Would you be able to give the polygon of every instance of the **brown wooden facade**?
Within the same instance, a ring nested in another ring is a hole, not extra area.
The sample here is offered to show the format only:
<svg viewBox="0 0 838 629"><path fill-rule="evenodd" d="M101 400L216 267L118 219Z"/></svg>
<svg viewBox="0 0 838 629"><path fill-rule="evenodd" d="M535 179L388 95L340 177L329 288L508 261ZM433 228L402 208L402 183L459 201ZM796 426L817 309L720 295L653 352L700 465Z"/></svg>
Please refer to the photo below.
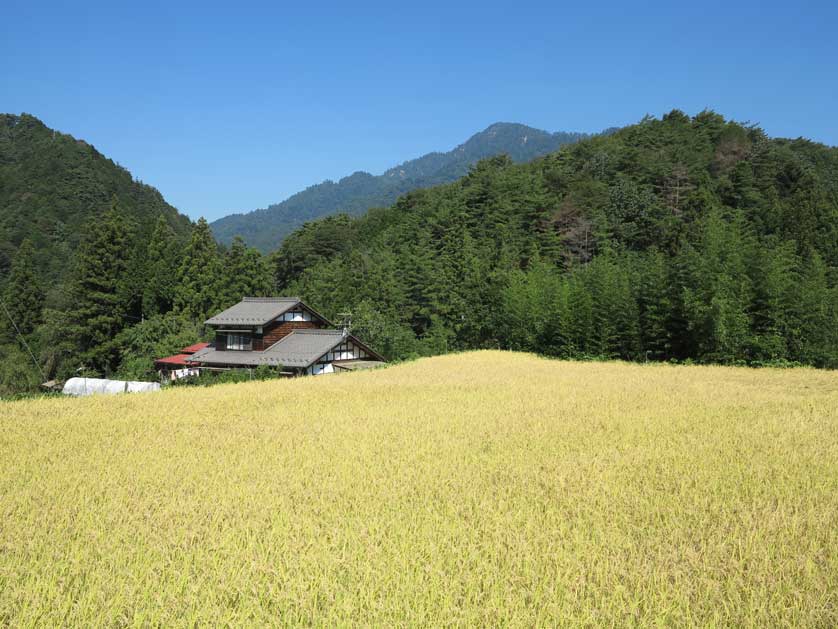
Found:
<svg viewBox="0 0 838 629"><path fill-rule="evenodd" d="M252 351L263 351L277 342L295 330L325 328L329 327L329 322L323 319L301 303L299 307L283 314L279 319L261 327L248 326L225 327L216 331L215 348L219 351L224 351L228 349L228 339L232 336L241 336L249 339L249 346L245 346Z"/></svg>
<svg viewBox="0 0 838 629"><path fill-rule="evenodd" d="M254 343L254 350L260 351L272 345L296 329L303 329L322 328L327 327L322 322L310 321L293 321L278 323L265 330L260 343Z"/></svg>

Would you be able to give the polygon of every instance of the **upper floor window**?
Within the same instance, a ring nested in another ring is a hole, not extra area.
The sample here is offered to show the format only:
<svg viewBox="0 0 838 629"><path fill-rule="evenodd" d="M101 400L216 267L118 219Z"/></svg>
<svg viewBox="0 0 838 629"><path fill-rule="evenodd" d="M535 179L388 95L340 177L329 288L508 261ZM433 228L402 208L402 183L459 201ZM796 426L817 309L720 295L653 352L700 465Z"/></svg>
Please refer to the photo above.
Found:
<svg viewBox="0 0 838 629"><path fill-rule="evenodd" d="M309 312L301 309L296 309L284 313L277 318L277 321L286 322L290 322L311 321L312 317Z"/></svg>
<svg viewBox="0 0 838 629"><path fill-rule="evenodd" d="M238 334L229 334L227 338L227 343L226 348L229 350L251 350L252 344L250 335Z"/></svg>

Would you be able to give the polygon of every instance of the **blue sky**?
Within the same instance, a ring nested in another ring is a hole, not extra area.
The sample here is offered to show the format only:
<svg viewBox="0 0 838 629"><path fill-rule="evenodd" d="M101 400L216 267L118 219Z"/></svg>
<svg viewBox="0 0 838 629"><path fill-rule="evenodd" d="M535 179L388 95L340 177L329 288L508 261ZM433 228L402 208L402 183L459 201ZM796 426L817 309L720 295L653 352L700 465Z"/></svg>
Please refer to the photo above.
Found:
<svg viewBox="0 0 838 629"><path fill-rule="evenodd" d="M364 170L377 174L396 163L435 150L447 150L495 121L519 122L548 130L595 131L679 108L693 114L708 106L733 119L760 123L771 136L802 136L838 146L838 2L640 2L377 2L305 3L121 2L51 3L5 0L0 17L0 112L35 114L49 126L84 139L164 194L168 201L192 217L214 218L275 203L311 184Z"/></svg>

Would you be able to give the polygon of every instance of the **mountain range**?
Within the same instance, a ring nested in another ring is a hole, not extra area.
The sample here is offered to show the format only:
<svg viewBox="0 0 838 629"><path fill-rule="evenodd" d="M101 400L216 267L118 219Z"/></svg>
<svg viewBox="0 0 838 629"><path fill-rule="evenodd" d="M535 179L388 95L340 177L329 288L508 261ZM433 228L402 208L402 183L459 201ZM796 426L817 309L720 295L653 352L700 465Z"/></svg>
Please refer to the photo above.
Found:
<svg viewBox="0 0 838 629"><path fill-rule="evenodd" d="M266 252L276 249L286 236L307 222L337 213L360 215L370 208L390 206L399 196L413 190L453 182L466 174L471 166L482 159L502 154L508 155L514 162L524 163L557 150L564 145L577 142L591 136L585 133L567 132L552 133L520 124L500 122L489 126L449 152L433 152L398 165L379 175L358 171L336 182L328 180L309 187L281 202L263 209L230 215L217 220L211 224L214 235L222 244L229 244L235 236L242 236L248 244Z"/></svg>

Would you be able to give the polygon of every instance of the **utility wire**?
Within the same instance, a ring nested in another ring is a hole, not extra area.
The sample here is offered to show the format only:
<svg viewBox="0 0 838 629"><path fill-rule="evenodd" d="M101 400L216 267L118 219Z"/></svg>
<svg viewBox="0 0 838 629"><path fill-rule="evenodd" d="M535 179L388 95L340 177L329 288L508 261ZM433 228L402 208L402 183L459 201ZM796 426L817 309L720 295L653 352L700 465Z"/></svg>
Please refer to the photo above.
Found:
<svg viewBox="0 0 838 629"><path fill-rule="evenodd" d="M16 323L9 312L4 302L0 299L0 304L21 340L32 359L42 378L42 381L46 381L46 376L43 370L37 360L29 345L20 331Z"/></svg>

